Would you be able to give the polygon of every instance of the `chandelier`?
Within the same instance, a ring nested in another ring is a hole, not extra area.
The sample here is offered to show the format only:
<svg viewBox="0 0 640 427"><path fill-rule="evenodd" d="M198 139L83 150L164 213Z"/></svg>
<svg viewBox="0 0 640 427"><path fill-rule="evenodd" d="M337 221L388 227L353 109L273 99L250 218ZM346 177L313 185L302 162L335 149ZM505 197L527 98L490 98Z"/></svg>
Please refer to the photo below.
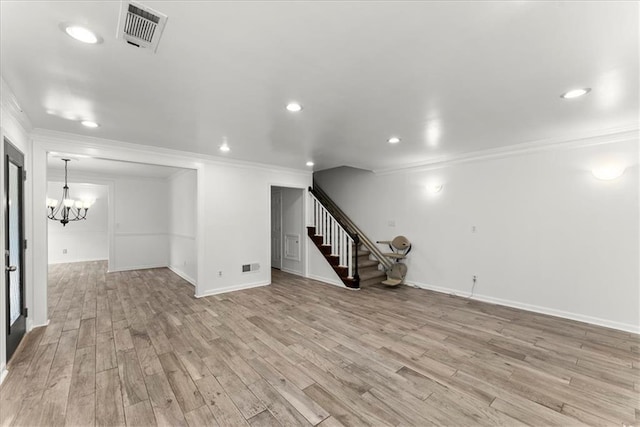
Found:
<svg viewBox="0 0 640 427"><path fill-rule="evenodd" d="M93 201L89 200L82 201L78 200L76 201L70 198L67 180L67 167L70 159L62 159L65 163L65 180L62 194L62 198L60 201L47 198L48 218L52 220L61 222L63 226L72 221L85 220L86 218L87 212L93 203Z"/></svg>

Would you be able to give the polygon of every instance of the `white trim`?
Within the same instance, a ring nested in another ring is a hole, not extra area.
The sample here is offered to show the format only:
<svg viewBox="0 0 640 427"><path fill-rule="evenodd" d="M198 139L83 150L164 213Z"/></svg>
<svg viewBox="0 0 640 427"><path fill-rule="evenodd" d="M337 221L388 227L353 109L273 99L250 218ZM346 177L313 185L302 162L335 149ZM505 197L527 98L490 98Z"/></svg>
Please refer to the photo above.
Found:
<svg viewBox="0 0 640 427"><path fill-rule="evenodd" d="M442 168L462 163L501 158L544 151L560 149L572 149L634 140L638 139L640 130L636 125L613 129L606 131L593 132L572 138L552 138L488 149L441 156L399 167L372 170L375 174L384 175L402 172L419 172Z"/></svg>
<svg viewBox="0 0 640 427"><path fill-rule="evenodd" d="M196 238L196 236L192 236L175 233L170 233L166 233L170 236L168 237L176 238L180 238L188 240L195 240Z"/></svg>
<svg viewBox="0 0 640 427"><path fill-rule="evenodd" d="M302 277L305 277L303 273L302 272L293 270L286 268L282 267L284 268L279 269L283 272L294 275Z"/></svg>
<svg viewBox="0 0 640 427"><path fill-rule="evenodd" d="M115 232L114 235L116 237L134 237L155 236L167 236L170 234L166 232Z"/></svg>
<svg viewBox="0 0 640 427"><path fill-rule="evenodd" d="M414 282L410 283L406 282L405 285L461 297L479 301L523 310L562 318L614 329L637 334L640 334L640 325L635 325L617 322L609 320L555 309L498 298L476 294L472 296L469 292L459 291L441 287Z"/></svg>
<svg viewBox="0 0 640 427"><path fill-rule="evenodd" d="M222 288L210 290L205 292L201 294L196 294L195 297L197 298L201 298L220 294L230 292L242 290L270 285L270 281L265 281L263 282L257 282L246 284L238 285Z"/></svg>
<svg viewBox="0 0 640 427"><path fill-rule="evenodd" d="M311 274L307 274L307 278L326 284L328 284L348 289L344 284L342 281L324 277L318 276Z"/></svg>
<svg viewBox="0 0 640 427"><path fill-rule="evenodd" d="M28 332L30 332L32 329L40 327L45 327L49 325L50 323L50 319L47 319L46 323L40 324L34 324L32 323L30 328L28 328Z"/></svg>
<svg viewBox="0 0 640 427"><path fill-rule="evenodd" d="M53 262L49 262L48 265L66 264L71 263L89 262L100 261L107 261L108 263L108 259L103 258L99 258L81 259L74 258L73 260L65 261Z"/></svg>
<svg viewBox="0 0 640 427"><path fill-rule="evenodd" d="M195 169L185 169L183 168L179 170L166 177L165 179L169 181L172 181L185 174L191 171L194 171L195 173Z"/></svg>
<svg viewBox="0 0 640 427"><path fill-rule="evenodd" d="M205 281L205 266L208 260L205 256L205 251L206 249L204 236L206 232L205 221L206 216L205 201L204 177L205 173L205 165L199 164L196 170L196 207L197 211L196 220L196 236L195 240L196 252L196 268L197 268L195 280L196 285L194 294L197 294L201 291Z"/></svg>
<svg viewBox="0 0 640 427"><path fill-rule="evenodd" d="M55 229L48 231L52 233L65 234L65 235L77 233L78 234L106 234L108 233L108 229L100 230L80 230L71 228L69 229L63 228L61 229L56 227Z"/></svg>
<svg viewBox="0 0 640 427"><path fill-rule="evenodd" d="M169 177L155 176L147 176L127 174L122 174L114 172L110 173L110 172L99 173L87 171L76 171L73 172L73 176L68 178L69 183L83 184L88 180L109 180L113 181L118 180L129 180L127 179L146 181L157 181L168 182ZM50 168L47 163L47 166L49 177L48 181L60 182L64 182L64 169ZM181 171L189 171L196 170L191 168L175 167L160 165L151 165L154 166L160 166L174 169L178 169ZM111 159L111 161L125 161L123 160L119 160ZM48 157L50 152L48 151Z"/></svg>
<svg viewBox="0 0 640 427"><path fill-rule="evenodd" d="M167 268L169 267L165 264L148 264L150 265L145 265L133 266L121 268L109 269L107 273L120 272L136 270L152 269L157 268Z"/></svg>
<svg viewBox="0 0 640 427"><path fill-rule="evenodd" d="M39 143L62 145L68 146L70 154L85 154L90 155L93 149L121 153L125 151L147 155L152 154L172 158L172 165L160 163L149 156L147 164L156 164L191 169L197 169L197 164L231 165L253 169L259 169L291 173L302 175L312 175L311 171L255 162L238 160L205 154L138 144L114 140L86 136L70 133L49 130L38 128L31 133L32 138ZM185 164L173 166L174 163L184 163ZM99 156L108 159L108 153L107 157Z"/></svg>
<svg viewBox="0 0 640 427"><path fill-rule="evenodd" d="M2 94L0 101L2 108L6 110L8 114L14 118L25 135L28 135L33 128L32 124L29 118L22 109L13 91L6 82L4 78L0 76L0 90Z"/></svg>
<svg viewBox="0 0 640 427"><path fill-rule="evenodd" d="M8 370L6 366L6 365L1 368L3 369L0 369L0 384L2 384L2 383L7 376L8 374Z"/></svg>
<svg viewBox="0 0 640 427"><path fill-rule="evenodd" d="M179 269L175 266L168 265L167 268L190 284L195 287L196 285L196 281L185 273Z"/></svg>

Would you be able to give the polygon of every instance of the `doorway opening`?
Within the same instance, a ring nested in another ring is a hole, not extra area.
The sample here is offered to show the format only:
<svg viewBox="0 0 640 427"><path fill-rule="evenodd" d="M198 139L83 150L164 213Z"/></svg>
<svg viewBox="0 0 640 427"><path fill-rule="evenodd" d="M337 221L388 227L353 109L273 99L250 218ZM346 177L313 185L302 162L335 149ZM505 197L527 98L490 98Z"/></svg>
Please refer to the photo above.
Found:
<svg viewBox="0 0 640 427"><path fill-rule="evenodd" d="M305 276L305 249L305 223L304 219L305 195L305 189L275 186L271 186L271 220L270 225L271 237L271 264L272 268L296 275Z"/></svg>
<svg viewBox="0 0 640 427"><path fill-rule="evenodd" d="M70 197L75 200L89 200L94 203L89 208L85 219L70 222L64 226L58 221L47 220L49 279L50 290L55 292L56 272L64 272L65 267L83 268L83 263L100 263L99 270L105 273L167 267L195 287L197 279L197 171L192 169L57 153L49 153L47 157L47 198L60 200L62 188L64 184L63 158L72 159L69 163L68 182ZM56 307L49 306L50 318Z"/></svg>

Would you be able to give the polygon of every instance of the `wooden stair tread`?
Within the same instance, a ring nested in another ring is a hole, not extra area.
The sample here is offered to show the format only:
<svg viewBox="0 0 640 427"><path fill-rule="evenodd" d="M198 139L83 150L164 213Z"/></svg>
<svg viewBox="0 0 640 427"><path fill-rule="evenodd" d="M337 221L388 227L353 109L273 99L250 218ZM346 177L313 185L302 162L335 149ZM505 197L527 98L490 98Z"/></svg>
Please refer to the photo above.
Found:
<svg viewBox="0 0 640 427"><path fill-rule="evenodd" d="M315 234L315 227L308 227L308 236L319 250L347 288L359 289L359 281L355 280L352 278L347 277L348 273L348 268L344 266L339 265L340 258L336 255L332 254L332 249L331 245L323 244L323 236Z"/></svg>

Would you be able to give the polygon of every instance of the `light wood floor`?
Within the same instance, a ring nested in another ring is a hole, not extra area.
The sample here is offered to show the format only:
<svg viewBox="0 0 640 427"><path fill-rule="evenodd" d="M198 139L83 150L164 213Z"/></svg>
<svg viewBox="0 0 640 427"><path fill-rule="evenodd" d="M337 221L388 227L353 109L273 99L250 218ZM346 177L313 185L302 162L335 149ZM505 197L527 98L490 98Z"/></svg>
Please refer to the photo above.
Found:
<svg viewBox="0 0 640 427"><path fill-rule="evenodd" d="M640 349L637 335L405 287L394 289L372 288L350 291L274 271L274 285L194 300L192 287L167 269L158 269L107 274L104 262L58 265L50 268L49 305L51 324L28 333L9 366L9 374L0 390L0 426L79 425L248 425L416 425L616 425L640 425Z"/></svg>

